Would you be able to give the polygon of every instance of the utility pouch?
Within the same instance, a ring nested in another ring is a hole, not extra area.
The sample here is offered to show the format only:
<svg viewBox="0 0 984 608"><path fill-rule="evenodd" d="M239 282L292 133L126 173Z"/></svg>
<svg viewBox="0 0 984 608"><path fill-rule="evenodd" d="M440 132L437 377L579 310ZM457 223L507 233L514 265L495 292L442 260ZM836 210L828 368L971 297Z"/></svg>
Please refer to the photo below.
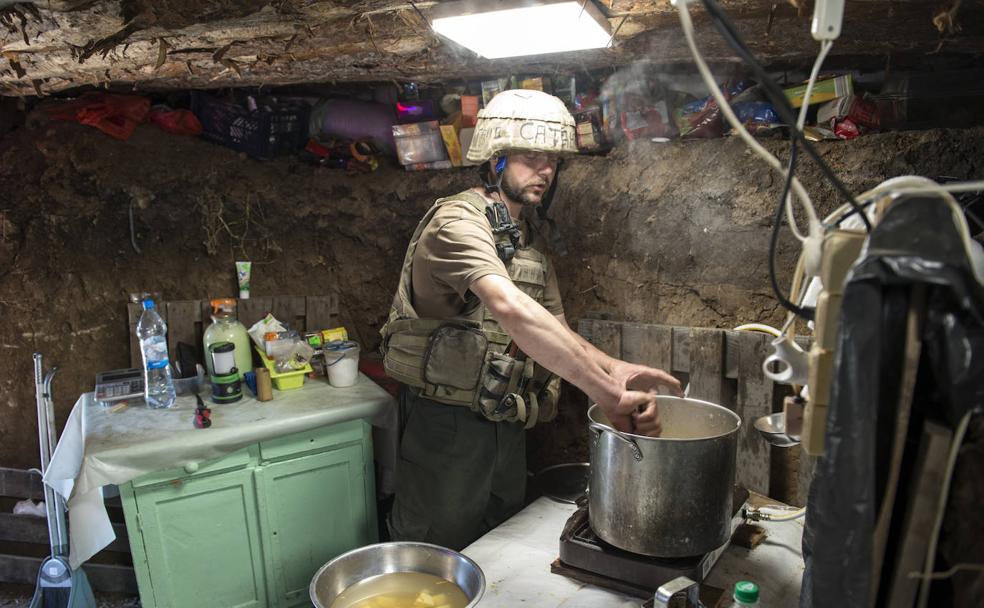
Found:
<svg viewBox="0 0 984 608"><path fill-rule="evenodd" d="M497 421L515 421L517 412L514 404L510 409L509 404L505 403L505 398L518 384L517 374L521 373L523 366L514 358L504 354L491 352L487 367L483 377L477 400L477 411L488 420Z"/></svg>
<svg viewBox="0 0 984 608"><path fill-rule="evenodd" d="M538 406L537 418L538 422L545 422L553 420L558 415L558 405L561 387L561 377L550 374L546 382L538 392Z"/></svg>
<svg viewBox="0 0 984 608"><path fill-rule="evenodd" d="M448 323L437 328L429 337L427 349L424 354L422 375L425 382L433 385L444 386L466 391L472 391L478 386L488 349L488 339L480 329L453 323Z"/></svg>
<svg viewBox="0 0 984 608"><path fill-rule="evenodd" d="M492 421L522 422L527 423L527 429L536 423L536 415L531 420L527 401L524 396L526 387L533 376L534 365L531 359L519 360L505 354L490 352L488 363L477 398L477 410L484 417Z"/></svg>

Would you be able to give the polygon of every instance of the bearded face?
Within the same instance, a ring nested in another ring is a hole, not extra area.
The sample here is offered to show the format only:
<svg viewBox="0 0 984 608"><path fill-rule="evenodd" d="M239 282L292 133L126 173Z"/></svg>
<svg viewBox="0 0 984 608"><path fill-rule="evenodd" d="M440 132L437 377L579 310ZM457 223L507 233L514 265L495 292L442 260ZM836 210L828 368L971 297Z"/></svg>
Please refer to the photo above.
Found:
<svg viewBox="0 0 984 608"><path fill-rule="evenodd" d="M510 199L525 206L533 206L541 203L555 176L558 162L557 156L544 153L519 153L509 154L501 185L503 193Z"/></svg>

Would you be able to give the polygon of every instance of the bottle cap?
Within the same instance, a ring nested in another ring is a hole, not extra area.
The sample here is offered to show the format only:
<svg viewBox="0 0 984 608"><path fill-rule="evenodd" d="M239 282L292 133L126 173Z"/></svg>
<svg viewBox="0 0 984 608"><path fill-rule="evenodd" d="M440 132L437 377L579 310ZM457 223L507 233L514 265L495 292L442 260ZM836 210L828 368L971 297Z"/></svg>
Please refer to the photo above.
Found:
<svg viewBox="0 0 984 608"><path fill-rule="evenodd" d="M225 312L230 314L236 309L236 300L229 298L217 298L210 301L213 313Z"/></svg>
<svg viewBox="0 0 984 608"><path fill-rule="evenodd" d="M757 585L750 581L740 581L735 584L733 596L735 600L746 603L754 603L758 601L759 595L759 589Z"/></svg>
<svg viewBox="0 0 984 608"><path fill-rule="evenodd" d="M154 301L150 299L147 299L143 300L142 305L143 310L145 310L154 309L155 307Z"/></svg>

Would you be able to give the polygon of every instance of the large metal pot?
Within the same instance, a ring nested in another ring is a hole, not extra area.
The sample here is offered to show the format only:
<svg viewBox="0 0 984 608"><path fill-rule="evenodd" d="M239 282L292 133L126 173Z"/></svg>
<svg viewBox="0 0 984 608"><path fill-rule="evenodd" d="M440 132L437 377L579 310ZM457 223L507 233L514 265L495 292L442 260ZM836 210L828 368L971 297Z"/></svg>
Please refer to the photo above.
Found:
<svg viewBox="0 0 984 608"><path fill-rule="evenodd" d="M484 573L474 561L456 551L436 545L414 542L391 542L370 545L355 549L337 557L320 568L314 576L309 587L310 599L316 608L327 608L347 588L370 577L397 572L417 572L434 575L457 584L469 600L466 608L474 608L484 595L486 585Z"/></svg>
<svg viewBox="0 0 984 608"><path fill-rule="evenodd" d="M595 404L589 410L590 445L589 516L592 531L609 544L634 553L662 557L680 557L700 555L723 545L730 537L737 437L741 421L734 412L709 402L673 397L659 397L663 436L656 438L619 432L612 428L602 410Z"/></svg>

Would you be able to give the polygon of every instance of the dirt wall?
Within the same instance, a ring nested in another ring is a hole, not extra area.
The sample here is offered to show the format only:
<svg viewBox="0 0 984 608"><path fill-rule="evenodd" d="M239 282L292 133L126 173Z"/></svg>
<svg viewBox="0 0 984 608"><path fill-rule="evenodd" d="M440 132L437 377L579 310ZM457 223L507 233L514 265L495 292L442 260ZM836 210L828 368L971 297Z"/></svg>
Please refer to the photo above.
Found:
<svg viewBox="0 0 984 608"><path fill-rule="evenodd" d="M407 240L426 207L436 198L474 184L472 171L406 173L391 167L363 177L309 167L293 159L258 162L198 140L164 134L152 126L141 126L129 142L118 142L92 129L72 124L32 122L0 139L0 398L0 466L27 468L37 461L31 353L39 350L62 369L55 381L56 416L60 427L79 393L90 389L96 371L128 365L126 305L129 292L159 291L166 300L234 295L234 259L254 260L253 294L322 294L337 287L357 338L372 346L388 308ZM566 236L570 253L556 260L569 319L598 312L623 320L725 327L744 321L775 322L782 316L768 288L766 253L773 206L782 184L735 139L661 144L642 143L621 148L606 157L578 157L565 164L552 213ZM897 174L980 176L984 129L893 133L819 146L850 188L857 191ZM581 415L572 409L538 433L532 466L583 456ZM822 213L836 204L830 187L818 182L816 170L806 165L801 172ZM791 239L783 239L778 256L784 278L797 253ZM128 211L132 206L138 254L130 244ZM776 152L784 146L775 140L766 144Z"/></svg>

